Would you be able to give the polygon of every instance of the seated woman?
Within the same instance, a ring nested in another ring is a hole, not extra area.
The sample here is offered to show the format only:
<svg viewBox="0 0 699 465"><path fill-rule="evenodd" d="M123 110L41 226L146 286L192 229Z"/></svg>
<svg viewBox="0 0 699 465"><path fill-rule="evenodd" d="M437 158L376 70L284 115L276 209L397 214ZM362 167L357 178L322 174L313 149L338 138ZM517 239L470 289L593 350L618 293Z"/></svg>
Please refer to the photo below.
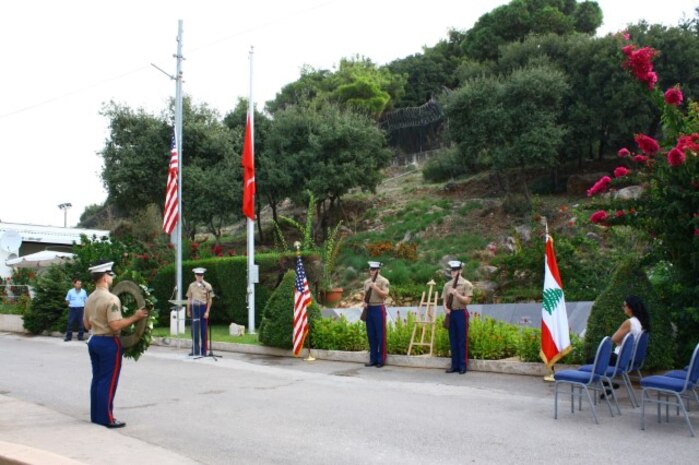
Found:
<svg viewBox="0 0 699 465"><path fill-rule="evenodd" d="M609 366L615 365L625 336L629 333L633 334L635 342L637 341L642 331L650 332L650 324L648 312L643 302L639 297L631 295L626 297L623 303L623 312L628 318L620 325L611 338L616 347L610 356ZM602 399L606 395L610 395L611 391L608 389L600 395ZM614 382L612 386L615 390L620 386ZM606 382L603 383L608 386Z"/></svg>
<svg viewBox="0 0 699 465"><path fill-rule="evenodd" d="M650 324L648 312L642 300L638 297L632 295L625 298L623 305L623 312L628 318L618 328L611 338L616 345L614 352L610 355L610 365L615 364L619 353L621 344L624 338L629 332L634 335L636 341L643 330L650 332Z"/></svg>

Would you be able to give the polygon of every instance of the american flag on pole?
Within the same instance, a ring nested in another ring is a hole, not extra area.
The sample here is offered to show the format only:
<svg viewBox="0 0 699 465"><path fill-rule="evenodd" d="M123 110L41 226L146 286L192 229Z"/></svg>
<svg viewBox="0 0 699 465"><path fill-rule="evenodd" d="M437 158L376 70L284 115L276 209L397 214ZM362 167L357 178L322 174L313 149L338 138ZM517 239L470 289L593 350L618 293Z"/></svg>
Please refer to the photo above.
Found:
<svg viewBox="0 0 699 465"><path fill-rule="evenodd" d="M171 234L177 224L179 216L178 205L178 180L179 162L176 135L173 133L171 145L169 166L168 171L168 175L164 213L162 229L166 234Z"/></svg>
<svg viewBox="0 0 699 465"><path fill-rule="evenodd" d="M302 350L304 342L308 332L308 325L307 308L311 303L311 295L300 255L296 257L296 277L294 293L294 299L293 338L293 352L294 356L298 356Z"/></svg>
<svg viewBox="0 0 699 465"><path fill-rule="evenodd" d="M569 333L569 328L562 282L558 268L553 246L553 238L547 234L545 248L545 270L542 309L541 338L541 347L540 356L549 369L559 360L572 350Z"/></svg>

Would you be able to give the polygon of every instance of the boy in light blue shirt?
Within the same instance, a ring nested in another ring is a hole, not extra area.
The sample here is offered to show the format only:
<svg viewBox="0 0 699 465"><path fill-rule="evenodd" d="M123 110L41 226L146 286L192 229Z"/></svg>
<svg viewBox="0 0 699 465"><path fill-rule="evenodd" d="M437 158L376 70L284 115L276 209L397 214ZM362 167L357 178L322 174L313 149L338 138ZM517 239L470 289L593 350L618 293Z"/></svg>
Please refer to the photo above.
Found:
<svg viewBox="0 0 699 465"><path fill-rule="evenodd" d="M83 321L84 307L88 296L85 290L81 288L81 281L77 278L73 278L73 288L69 290L65 298L66 301L69 308L68 318L68 322L64 341L68 342L72 340L72 332L75 325L78 325L78 340L82 341L84 330Z"/></svg>

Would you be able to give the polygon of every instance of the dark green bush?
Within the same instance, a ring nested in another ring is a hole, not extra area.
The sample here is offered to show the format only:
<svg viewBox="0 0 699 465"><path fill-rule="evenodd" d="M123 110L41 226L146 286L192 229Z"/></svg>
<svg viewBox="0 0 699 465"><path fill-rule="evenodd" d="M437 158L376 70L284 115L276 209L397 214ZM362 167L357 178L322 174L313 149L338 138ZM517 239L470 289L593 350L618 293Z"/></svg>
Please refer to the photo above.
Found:
<svg viewBox="0 0 699 465"><path fill-rule="evenodd" d="M55 265L48 268L37 280L35 287L35 296L24 315L24 327L33 334L39 334L45 331L65 331L67 323L67 307L65 299L68 290L72 287L71 281L63 265Z"/></svg>
<svg viewBox="0 0 699 465"><path fill-rule="evenodd" d="M281 282L269 298L264 308L259 330L259 340L262 344L270 346L291 349L292 345L293 319L295 276L295 270L288 270L284 276ZM309 322L311 326L311 330L313 329L314 321L320 318L320 309L313 298L313 301L307 310Z"/></svg>
<svg viewBox="0 0 699 465"><path fill-rule="evenodd" d="M428 181L435 182L441 182L453 179L466 173L466 168L459 155L457 150L444 150L430 157L425 163L422 170L423 178Z"/></svg>
<svg viewBox="0 0 699 465"><path fill-rule="evenodd" d="M644 368L651 369L669 368L673 365L674 343L672 338L669 312L661 303L648 278L638 262L634 260L628 260L621 263L612 275L608 286L594 302L587 324L584 346L584 352L588 359L593 357L599 343L604 336L611 336L626 318L622 310L624 299L629 295L639 296L644 302L649 313L651 327L648 352Z"/></svg>

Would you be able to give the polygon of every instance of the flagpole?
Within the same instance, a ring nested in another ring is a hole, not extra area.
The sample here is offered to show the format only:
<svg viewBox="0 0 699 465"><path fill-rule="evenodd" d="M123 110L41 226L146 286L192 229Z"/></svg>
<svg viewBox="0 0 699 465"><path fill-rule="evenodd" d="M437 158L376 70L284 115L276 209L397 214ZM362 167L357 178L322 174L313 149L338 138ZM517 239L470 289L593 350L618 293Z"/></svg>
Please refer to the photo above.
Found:
<svg viewBox="0 0 699 465"><path fill-rule="evenodd" d="M182 299L182 221L183 217L182 202L182 180L183 154L183 142L182 128L183 124L182 107L182 48L183 20L179 19L178 24L177 49L176 85L175 108L175 131L179 162L178 165L178 218L175 231L176 255L176 298L179 303ZM177 312L177 330L179 334L184 332L184 328L180 328L180 323L185 321L179 318L179 312L182 311L180 306Z"/></svg>
<svg viewBox="0 0 699 465"><path fill-rule="evenodd" d="M256 269L254 263L254 220L247 217L247 269L248 317L248 334L255 334L255 288L254 283L258 281L255 273ZM251 46L249 54L250 68L249 96L248 119L250 126L249 130L251 135L252 155L252 162L254 167L254 115L253 92L253 47Z"/></svg>

